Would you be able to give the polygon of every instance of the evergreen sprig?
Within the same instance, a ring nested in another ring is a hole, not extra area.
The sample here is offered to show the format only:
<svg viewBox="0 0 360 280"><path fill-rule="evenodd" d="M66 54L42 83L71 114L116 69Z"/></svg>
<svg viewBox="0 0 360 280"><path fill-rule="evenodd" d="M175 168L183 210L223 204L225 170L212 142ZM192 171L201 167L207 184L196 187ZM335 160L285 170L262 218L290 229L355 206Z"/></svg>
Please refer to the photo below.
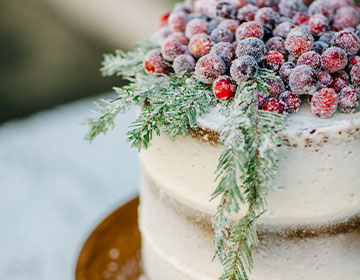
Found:
<svg viewBox="0 0 360 280"><path fill-rule="evenodd" d="M219 160L217 171L218 186L213 195L213 199L220 196L220 202L212 221L215 232L214 242L219 260L223 264L224 270L219 280L246 280L253 267L252 247L257 247L259 242L256 231L256 221L265 209L267 194L278 167L277 160L277 151L280 140L277 134L284 127L284 117L278 114L258 109L257 94L258 89L268 94L266 80L276 78L275 74L266 70L261 70L258 76L255 80L239 84L235 98L223 105L222 112L227 119L221 130L220 141L226 146ZM240 205L245 201L248 205L247 213L237 222L232 221L231 214L240 212Z"/></svg>

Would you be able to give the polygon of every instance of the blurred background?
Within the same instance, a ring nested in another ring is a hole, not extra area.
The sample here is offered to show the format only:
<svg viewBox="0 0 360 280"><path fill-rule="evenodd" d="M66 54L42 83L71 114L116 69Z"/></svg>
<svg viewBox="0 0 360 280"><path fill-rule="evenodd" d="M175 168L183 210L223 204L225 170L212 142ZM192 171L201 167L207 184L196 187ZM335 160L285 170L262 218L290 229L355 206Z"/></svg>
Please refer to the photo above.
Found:
<svg viewBox="0 0 360 280"><path fill-rule="evenodd" d="M109 0L105 1L91 0L1 0L0 5L0 222L0 279L13 280L60 280L72 279L77 255L84 241L94 227L108 214L137 193L138 183L138 166L136 153L130 150L125 139L126 127L136 114L132 111L120 118L117 129L106 137L101 137L91 145L83 140L86 130L81 124L93 108L92 101L101 96L110 94L111 87L124 83L118 78L102 78L99 71L103 53L113 52L117 48L129 50L136 41L147 39L157 29L158 17L172 8L176 0Z"/></svg>

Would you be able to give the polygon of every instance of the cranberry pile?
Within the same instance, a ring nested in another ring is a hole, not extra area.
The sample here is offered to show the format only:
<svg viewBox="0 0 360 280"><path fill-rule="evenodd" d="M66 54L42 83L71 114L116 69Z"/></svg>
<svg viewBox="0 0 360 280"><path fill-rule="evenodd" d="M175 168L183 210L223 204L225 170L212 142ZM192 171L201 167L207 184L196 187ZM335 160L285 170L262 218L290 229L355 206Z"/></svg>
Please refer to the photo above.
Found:
<svg viewBox="0 0 360 280"><path fill-rule="evenodd" d="M178 74L195 71L196 78L203 83L212 84L215 96L220 99L230 99L235 95L237 84L255 78L262 67L275 71L281 79L266 81L270 87L268 96L259 91L256 95L260 109L281 113L293 113L298 111L302 99L307 99L311 105L311 110L314 115L321 118L331 117L337 110L344 113L354 113L360 105L360 33L360 7L355 6L353 0L232 0L225 1L211 0L189 0L177 5L172 13L163 15L159 20L161 29L154 37L161 48L149 52L144 59L145 70L152 74L163 74L173 71Z"/></svg>

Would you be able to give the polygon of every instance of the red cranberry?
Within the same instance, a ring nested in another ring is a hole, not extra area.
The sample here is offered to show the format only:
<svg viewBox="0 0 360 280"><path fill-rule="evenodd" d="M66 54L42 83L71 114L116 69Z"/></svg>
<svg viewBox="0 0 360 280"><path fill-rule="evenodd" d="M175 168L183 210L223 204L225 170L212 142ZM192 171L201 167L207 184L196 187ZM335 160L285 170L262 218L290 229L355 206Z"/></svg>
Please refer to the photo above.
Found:
<svg viewBox="0 0 360 280"><path fill-rule="evenodd" d="M295 94L289 91L285 91L287 92L283 92L280 96L279 99L285 103L286 105L286 111L289 113L294 113L298 112L299 108L300 108L301 100L298 95Z"/></svg>
<svg viewBox="0 0 360 280"><path fill-rule="evenodd" d="M273 35L276 36L282 37L282 38L286 39L287 36L294 27L294 25L292 23L288 22L283 22L278 25L277 25L273 31Z"/></svg>
<svg viewBox="0 0 360 280"><path fill-rule="evenodd" d="M360 56L353 56L349 58L349 68L351 68L356 65L360 63Z"/></svg>
<svg viewBox="0 0 360 280"><path fill-rule="evenodd" d="M324 15L320 14L316 14L312 16L311 17L308 23L310 32L314 35L316 36L327 31L329 23L327 18Z"/></svg>
<svg viewBox="0 0 360 280"><path fill-rule="evenodd" d="M350 7L349 6L345 7L342 7L338 9L335 15L333 23L333 26L335 30L342 30L348 27L352 27L355 28L360 22L360 18L359 14L354 7Z"/></svg>
<svg viewBox="0 0 360 280"><path fill-rule="evenodd" d="M330 117L336 112L338 104L338 96L334 89L328 88L324 88L314 94L311 100L311 110L314 115L320 118L328 118Z"/></svg>
<svg viewBox="0 0 360 280"><path fill-rule="evenodd" d="M160 27L164 27L168 25L168 21L170 14L171 13L166 13L162 15L159 19L159 25Z"/></svg>
<svg viewBox="0 0 360 280"><path fill-rule="evenodd" d="M333 45L341 48L345 50L348 54L353 55L357 54L360 48L360 39L355 33L346 31L342 31L337 33L336 33L333 40Z"/></svg>
<svg viewBox="0 0 360 280"><path fill-rule="evenodd" d="M209 84L213 83L214 80L226 72L226 66L222 59L218 56L214 54L207 54L199 59L196 65L196 68L195 73L198 80L204 83Z"/></svg>
<svg viewBox="0 0 360 280"><path fill-rule="evenodd" d="M235 56L235 47L230 43L225 42L221 42L213 46L210 52L211 54L215 54L222 58L227 67L230 67L233 60L234 60Z"/></svg>
<svg viewBox="0 0 360 280"><path fill-rule="evenodd" d="M279 71L279 74L282 80L284 80L287 84L289 81L289 77L293 69L296 67L294 63L290 62L285 62L281 67Z"/></svg>
<svg viewBox="0 0 360 280"><path fill-rule="evenodd" d="M239 9L250 3L250 0L230 0L230 2L234 7L235 5L236 9Z"/></svg>
<svg viewBox="0 0 360 280"><path fill-rule="evenodd" d="M257 12L260 9L256 6L251 4L249 4L243 7L244 8L239 9L237 17L240 21L253 21Z"/></svg>
<svg viewBox="0 0 360 280"><path fill-rule="evenodd" d="M145 69L148 73L155 74L164 74L168 72L168 66L167 66L159 48L154 50L151 50L144 58L143 64Z"/></svg>
<svg viewBox="0 0 360 280"><path fill-rule="evenodd" d="M285 61L284 56L280 53L276 51L270 51L265 55L264 66L267 68L275 71L279 70L282 65Z"/></svg>
<svg viewBox="0 0 360 280"><path fill-rule="evenodd" d="M259 22L263 25L264 29L268 31L272 31L278 23L280 19L280 17L278 13L273 9L269 7L265 7L258 10L255 16L255 20Z"/></svg>
<svg viewBox="0 0 360 280"><path fill-rule="evenodd" d="M333 18L334 14L334 9L332 5L329 5L328 1L326 0L316 0L309 6L308 11L308 12L310 16L317 14L322 14L327 18L330 20Z"/></svg>
<svg viewBox="0 0 360 280"><path fill-rule="evenodd" d="M322 71L323 72L319 72L317 76L320 88L328 87L333 82L333 78L332 77L328 72Z"/></svg>
<svg viewBox="0 0 360 280"><path fill-rule="evenodd" d="M360 104L360 93L358 88L354 86L348 86L344 88L343 88L339 94L339 108L340 112L347 113L354 113L358 108Z"/></svg>
<svg viewBox="0 0 360 280"><path fill-rule="evenodd" d="M265 45L261 39L255 38L251 37L253 38L248 38L243 40L239 42L237 47L236 50L236 55L239 57L246 55L248 55L253 56L256 60L257 62L261 62L264 58L266 50L266 49Z"/></svg>
<svg viewBox="0 0 360 280"><path fill-rule="evenodd" d="M299 12L306 12L307 9L302 0L280 0L279 4L278 4L280 12L283 16L289 17L293 17Z"/></svg>
<svg viewBox="0 0 360 280"><path fill-rule="evenodd" d="M231 31L234 35L236 32L237 27L238 29L239 24L240 24L238 20L228 19L224 19L226 20L223 20L219 23L218 28L227 29Z"/></svg>
<svg viewBox="0 0 360 280"><path fill-rule="evenodd" d="M216 7L216 16L217 18L228 19L233 19L236 17L237 9L230 3L223 1L224 2L219 2Z"/></svg>
<svg viewBox="0 0 360 280"><path fill-rule="evenodd" d="M316 86L317 78L316 73L310 66L306 65L299 65L294 68L291 73L289 77L289 85L291 89L291 91L298 95L305 94L311 94L316 91Z"/></svg>
<svg viewBox="0 0 360 280"><path fill-rule="evenodd" d="M345 68L348 62L347 56L346 52L342 49L337 47L332 47L328 49L322 54L322 64L324 69L329 72L332 73L336 72Z"/></svg>
<svg viewBox="0 0 360 280"><path fill-rule="evenodd" d="M205 34L197 34L192 37L189 43L189 50L190 52L193 56L198 58L205 55L209 53L213 44L212 40L211 40L210 36L209 36Z"/></svg>
<svg viewBox="0 0 360 280"><path fill-rule="evenodd" d="M344 79L342 80L349 81L350 79L349 74L343 70L341 70L337 72L332 74L332 76L334 79L339 78Z"/></svg>
<svg viewBox="0 0 360 280"><path fill-rule="evenodd" d="M210 36L213 42L217 43L222 42L228 42L230 43L234 41L234 34L230 31L227 29L226 29L217 28L212 31Z"/></svg>
<svg viewBox="0 0 360 280"><path fill-rule="evenodd" d="M303 53L311 50L314 40L314 39L310 33L304 28L300 27L295 27L297 28L292 29L288 35L285 42L285 46L291 55L298 57Z"/></svg>
<svg viewBox="0 0 360 280"><path fill-rule="evenodd" d="M213 92L218 99L220 99L227 100L231 98L235 95L237 86L236 87L236 82L230 77L226 75L222 76L221 76L214 81L213 84Z"/></svg>
<svg viewBox="0 0 360 280"><path fill-rule="evenodd" d="M322 65L321 56L317 53L314 51L308 51L310 52L303 53L299 58L297 62L297 65L308 65L313 68L316 72L319 72L321 69Z"/></svg>
<svg viewBox="0 0 360 280"><path fill-rule="evenodd" d="M264 34L264 30L262 25L258 22L254 21L249 21L251 22L245 22L243 23L237 28L236 33L236 39L239 41L243 40L247 38L254 37L261 39L263 38Z"/></svg>
<svg viewBox="0 0 360 280"><path fill-rule="evenodd" d="M335 78L332 83L331 83L329 87L334 89L336 92L340 92L341 90L349 85L349 82L341 78Z"/></svg>
<svg viewBox="0 0 360 280"><path fill-rule="evenodd" d="M246 81L252 78L255 78L258 72L258 65L254 57L247 55L245 55L233 61L230 70L231 75L234 80L239 83Z"/></svg>
<svg viewBox="0 0 360 280"><path fill-rule="evenodd" d="M274 98L269 98L271 99L267 100L263 106L262 110L268 111L280 114L283 114L285 110L285 106L286 106L283 102L279 100Z"/></svg>
<svg viewBox="0 0 360 280"><path fill-rule="evenodd" d="M307 14L305 13L300 12L298 13L294 16L294 24L298 26L304 25L308 24L309 18Z"/></svg>
<svg viewBox="0 0 360 280"><path fill-rule="evenodd" d="M186 27L185 34L187 38L191 39L194 35L204 33L208 34L209 32L209 28L205 20L201 18L195 18L193 19L187 23Z"/></svg>
<svg viewBox="0 0 360 280"><path fill-rule="evenodd" d="M269 86L268 90L270 98L271 97L276 98L280 97L278 96L285 91L285 87L284 82L280 79L276 79L274 80L267 80L265 81L268 86Z"/></svg>
<svg viewBox="0 0 360 280"><path fill-rule="evenodd" d="M176 74L182 74L193 71L195 68L195 60L192 56L187 54L182 54L184 55L177 56L174 61L173 64L173 68Z"/></svg>
<svg viewBox="0 0 360 280"><path fill-rule="evenodd" d="M360 64L356 64L358 65L354 65L351 70L350 74L351 78L353 84L359 86L360 84Z"/></svg>
<svg viewBox="0 0 360 280"><path fill-rule="evenodd" d="M168 24L172 32L184 32L187 22L187 17L185 13L172 13L169 18L168 20Z"/></svg>
<svg viewBox="0 0 360 280"><path fill-rule="evenodd" d="M280 53L285 56L287 56L287 52L285 48L285 40L280 37L271 37L266 43L266 47L268 51L272 50Z"/></svg>
<svg viewBox="0 0 360 280"><path fill-rule="evenodd" d="M269 96L263 92L259 90L256 91L258 106L258 108L261 109L265 103L269 98Z"/></svg>
<svg viewBox="0 0 360 280"><path fill-rule="evenodd" d="M330 0L329 3L329 4L333 6L335 10L336 10L342 7L347 6L353 6L355 5L354 0Z"/></svg>
<svg viewBox="0 0 360 280"><path fill-rule="evenodd" d="M172 33L166 38L169 39L176 39L183 45L187 46L189 42L187 38L184 33L180 32L174 32L176 33Z"/></svg>

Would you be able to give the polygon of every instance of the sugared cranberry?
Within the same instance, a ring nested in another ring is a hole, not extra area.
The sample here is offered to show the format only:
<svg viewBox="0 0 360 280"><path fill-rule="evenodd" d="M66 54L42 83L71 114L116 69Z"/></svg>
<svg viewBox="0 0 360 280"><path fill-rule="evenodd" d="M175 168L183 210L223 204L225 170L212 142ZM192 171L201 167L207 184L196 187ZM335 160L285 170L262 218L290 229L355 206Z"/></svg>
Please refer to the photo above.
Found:
<svg viewBox="0 0 360 280"><path fill-rule="evenodd" d="M204 33L208 34L209 32L209 28L205 20L201 18L196 18L189 21L186 26L185 34L187 38L191 39L194 35Z"/></svg>
<svg viewBox="0 0 360 280"><path fill-rule="evenodd" d="M332 76L334 79L339 78L340 78L346 81L350 81L350 79L349 75L346 71L342 70L339 71L334 73L333 72Z"/></svg>
<svg viewBox="0 0 360 280"><path fill-rule="evenodd" d="M353 6L355 5L354 0L330 0L329 3L331 6L332 4L335 10L336 10L342 7L347 6Z"/></svg>
<svg viewBox="0 0 360 280"><path fill-rule="evenodd" d="M259 90L258 89L255 93L257 97L258 107L260 109L262 108L265 103L269 98L269 96L263 92Z"/></svg>
<svg viewBox="0 0 360 280"><path fill-rule="evenodd" d="M209 53L213 44L212 40L211 40L210 36L209 36L205 34L197 34L192 37L189 43L189 50L190 52L193 56L198 58L205 55Z"/></svg>
<svg viewBox="0 0 360 280"><path fill-rule="evenodd" d="M337 47L332 47L323 52L322 57L322 64L324 69L329 72L332 73L336 72L345 68L348 62L347 56L346 52L342 49Z"/></svg>
<svg viewBox="0 0 360 280"><path fill-rule="evenodd" d="M226 29L217 28L212 31L210 36L213 42L217 43L222 42L228 42L230 43L234 41L234 37L235 37L233 33L227 29Z"/></svg>
<svg viewBox="0 0 360 280"><path fill-rule="evenodd" d="M276 71L279 70L282 65L285 61L284 56L280 53L276 51L269 51L265 56L264 62L263 62L265 67L272 70Z"/></svg>
<svg viewBox="0 0 360 280"><path fill-rule="evenodd" d="M239 42L237 47L236 50L236 55L239 57L246 55L248 55L253 56L256 60L258 62L262 61L264 58L266 50L265 43L264 45L263 41L257 38L248 38Z"/></svg>
<svg viewBox="0 0 360 280"><path fill-rule="evenodd" d="M168 38L176 39L183 45L187 46L189 42L187 38L184 33L180 32L174 32L176 33L172 33L166 38L170 39Z"/></svg>
<svg viewBox="0 0 360 280"><path fill-rule="evenodd" d="M237 9L239 9L250 3L250 0L230 0L230 3Z"/></svg>
<svg viewBox="0 0 360 280"><path fill-rule="evenodd" d="M346 31L342 31L337 33L336 33L333 39L333 45L341 48L345 50L348 54L353 55L357 54L360 48L360 39L355 33Z"/></svg>
<svg viewBox="0 0 360 280"><path fill-rule="evenodd" d="M213 84L213 92L218 99L228 100L234 96L236 92L236 83L230 76L224 75L225 76L221 76L214 81Z"/></svg>
<svg viewBox="0 0 360 280"><path fill-rule="evenodd" d="M330 48L328 47L330 46L325 43L321 41L315 41L313 45L311 50L316 52L317 53L321 55L327 48Z"/></svg>
<svg viewBox="0 0 360 280"><path fill-rule="evenodd" d="M228 19L224 19L226 20L223 20L219 23L218 28L228 29L230 31L234 34L236 33L236 29L238 28L239 24L240 24L238 20Z"/></svg>
<svg viewBox="0 0 360 280"><path fill-rule="evenodd" d="M308 12L310 16L317 14L322 14L327 18L330 20L333 18L334 14L334 8L331 4L330 6L327 0L316 0L310 6L309 5Z"/></svg>
<svg viewBox="0 0 360 280"><path fill-rule="evenodd" d="M358 65L354 65L351 70L350 74L351 78L353 84L359 86L360 84L360 64L356 64Z"/></svg>
<svg viewBox="0 0 360 280"><path fill-rule="evenodd" d="M306 12L307 9L303 2L303 0L280 0L278 7L279 6L280 13L284 16L289 17L293 17L299 12Z"/></svg>
<svg viewBox="0 0 360 280"><path fill-rule="evenodd" d="M341 78L335 78L332 82L329 87L334 89L336 92L340 92L341 90L349 85L349 82Z"/></svg>
<svg viewBox="0 0 360 280"><path fill-rule="evenodd" d="M193 71L195 68L195 60L192 56L187 54L182 54L184 55L177 56L174 61L173 64L173 68L176 74L182 74Z"/></svg>
<svg viewBox="0 0 360 280"><path fill-rule="evenodd" d="M314 40L313 36L304 28L302 27L297 27L293 29L292 29L288 35L285 42L285 46L289 53L295 57L299 57L301 54L311 50Z"/></svg>
<svg viewBox="0 0 360 280"><path fill-rule="evenodd" d="M185 13L172 13L169 17L168 22L169 28L170 28L172 32L184 32L186 27L187 21L187 17Z"/></svg>
<svg viewBox="0 0 360 280"><path fill-rule="evenodd" d="M160 15L159 21L159 25L160 27L164 27L168 25L168 21L170 14L171 13L167 13L163 14L161 17Z"/></svg>
<svg viewBox="0 0 360 280"><path fill-rule="evenodd" d="M285 91L287 92L283 92L280 96L279 99L285 103L286 105L286 111L289 113L295 113L299 110L301 102L301 100L298 95L295 94L289 91Z"/></svg>
<svg viewBox="0 0 360 280"><path fill-rule="evenodd" d="M254 0L252 1L254 4L255 5L262 8L263 7L268 7L272 6L272 2L274 1L271 0Z"/></svg>
<svg viewBox="0 0 360 280"><path fill-rule="evenodd" d="M251 4L249 4L243 7L244 8L239 9L237 17L240 21L253 21L257 12L260 9L256 6Z"/></svg>
<svg viewBox="0 0 360 280"><path fill-rule="evenodd" d="M216 16L217 18L226 19L232 19L236 18L237 9L231 3L224 1L220 2L219 2L216 7Z"/></svg>
<svg viewBox="0 0 360 280"><path fill-rule="evenodd" d="M321 56L317 53L314 51L308 51L310 52L303 53L299 58L297 62L297 65L308 65L313 68L316 72L319 72L321 69L322 65Z"/></svg>
<svg viewBox="0 0 360 280"><path fill-rule="evenodd" d="M199 59L196 65L196 68L195 73L198 80L204 83L209 84L213 83L213 81L226 72L226 66L222 59L218 56L214 54L207 54Z"/></svg>
<svg viewBox="0 0 360 280"><path fill-rule="evenodd" d="M166 39L166 40L162 46L161 50L163 58L168 61L173 61L176 57L182 54L184 54L184 49L182 44L176 39L175 39L169 38L171 39Z"/></svg>
<svg viewBox="0 0 360 280"><path fill-rule="evenodd" d="M359 14L354 7L350 7L349 6L345 7L342 7L336 11L335 18L334 16L333 26L335 30L342 30L348 27L352 27L355 28L360 22L360 18Z"/></svg>
<svg viewBox="0 0 360 280"><path fill-rule="evenodd" d="M358 108L360 104L360 93L358 88L354 86L348 86L344 88L343 88L339 94L339 108L340 112L347 113L354 113Z"/></svg>
<svg viewBox="0 0 360 280"><path fill-rule="evenodd" d="M320 88L328 87L333 82L333 78L332 77L328 72L322 71L318 73L317 76Z"/></svg>
<svg viewBox="0 0 360 280"><path fill-rule="evenodd" d="M292 23L288 22L283 22L278 25L277 25L273 31L273 35L276 36L283 37L281 38L286 39L287 36L294 27L294 25Z"/></svg>
<svg viewBox="0 0 360 280"><path fill-rule="evenodd" d="M271 98L267 100L263 106L262 110L268 111L280 114L283 114L285 110L285 106L286 106L283 102L278 99L274 98Z"/></svg>
<svg viewBox="0 0 360 280"><path fill-rule="evenodd" d="M307 24L309 20L309 16L306 13L300 12L298 13L294 16L294 24L298 26L305 25Z"/></svg>
<svg viewBox="0 0 360 280"><path fill-rule="evenodd" d="M234 60L235 56L235 47L230 43L225 42L221 42L219 43L214 45L211 50L210 52L211 54L215 54L222 58L227 67L230 67L233 60Z"/></svg>
<svg viewBox="0 0 360 280"><path fill-rule="evenodd" d="M280 18L279 14L273 9L269 7L265 7L258 10L255 16L255 20L259 22L263 25L264 29L268 31L272 31L278 23Z"/></svg>
<svg viewBox="0 0 360 280"><path fill-rule="evenodd" d="M323 33L328 30L328 25L329 23L327 18L322 14L316 14L312 16L311 16L308 23L310 32L314 35L317 36L322 33Z"/></svg>
<svg viewBox="0 0 360 280"><path fill-rule="evenodd" d="M316 87L317 77L316 73L310 66L306 65L299 65L294 68L291 73L289 77L289 85L291 89L291 91L298 95L307 94L312 94L316 91Z"/></svg>
<svg viewBox="0 0 360 280"><path fill-rule="evenodd" d="M280 97L278 96L285 91L285 87L284 83L280 78L272 80L267 80L265 81L268 86L269 86L268 90L270 98L271 97L276 98Z"/></svg>
<svg viewBox="0 0 360 280"><path fill-rule="evenodd" d="M287 52L285 48L285 40L280 37L271 37L266 43L266 47L268 51L272 51L270 50L276 51L282 54L283 56L287 56Z"/></svg>
<svg viewBox="0 0 360 280"><path fill-rule="evenodd" d="M231 75L234 80L239 83L246 81L252 78L255 78L258 72L258 65L254 57L247 55L245 55L233 61L230 70Z"/></svg>
<svg viewBox="0 0 360 280"><path fill-rule="evenodd" d="M261 39L263 38L264 34L264 30L262 25L258 22L254 21L249 21L251 22L245 22L243 23L237 28L236 33L236 38L239 42L240 41L247 38L254 37Z"/></svg>
<svg viewBox="0 0 360 280"><path fill-rule="evenodd" d="M282 80L284 80L287 84L289 81L289 77L292 71L296 66L294 63L290 62L285 62L281 67L279 71L279 74Z"/></svg>
<svg viewBox="0 0 360 280"><path fill-rule="evenodd" d="M348 65L350 70L354 65L356 65L360 63L360 56L351 56L349 59L349 63Z"/></svg>
<svg viewBox="0 0 360 280"><path fill-rule="evenodd" d="M168 72L169 70L168 66L167 66L159 48L154 50L151 50L144 58L143 64L146 71L151 74L164 74Z"/></svg>
<svg viewBox="0 0 360 280"><path fill-rule="evenodd" d="M328 88L324 88L314 94L311 100L311 112L316 116L320 118L328 118L330 117L336 112L338 104L338 96L334 89Z"/></svg>

